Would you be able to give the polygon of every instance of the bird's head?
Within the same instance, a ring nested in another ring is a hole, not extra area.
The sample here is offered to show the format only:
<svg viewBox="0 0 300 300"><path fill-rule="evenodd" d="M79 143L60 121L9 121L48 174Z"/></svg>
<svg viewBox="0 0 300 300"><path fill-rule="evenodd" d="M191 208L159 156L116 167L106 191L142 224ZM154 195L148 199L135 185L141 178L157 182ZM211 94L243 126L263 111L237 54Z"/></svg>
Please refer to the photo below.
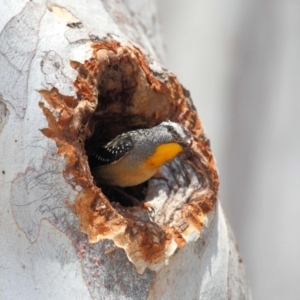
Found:
<svg viewBox="0 0 300 300"><path fill-rule="evenodd" d="M169 121L164 121L159 125L166 133L169 137L171 142L176 142L182 146L189 147L191 146L193 139L192 134L183 126L181 124Z"/></svg>

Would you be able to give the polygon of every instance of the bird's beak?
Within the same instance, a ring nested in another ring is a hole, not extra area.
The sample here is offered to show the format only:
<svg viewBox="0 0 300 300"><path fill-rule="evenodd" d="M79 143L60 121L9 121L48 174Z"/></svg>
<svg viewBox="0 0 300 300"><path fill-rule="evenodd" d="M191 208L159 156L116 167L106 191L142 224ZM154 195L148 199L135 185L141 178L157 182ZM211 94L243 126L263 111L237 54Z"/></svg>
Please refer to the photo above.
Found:
<svg viewBox="0 0 300 300"><path fill-rule="evenodd" d="M191 146L193 142L193 138L191 134L190 136L186 137L186 138L181 140L180 143L182 146L187 147L191 147Z"/></svg>
<svg viewBox="0 0 300 300"><path fill-rule="evenodd" d="M189 137L186 141L186 146L191 147L191 146L193 142L193 137Z"/></svg>

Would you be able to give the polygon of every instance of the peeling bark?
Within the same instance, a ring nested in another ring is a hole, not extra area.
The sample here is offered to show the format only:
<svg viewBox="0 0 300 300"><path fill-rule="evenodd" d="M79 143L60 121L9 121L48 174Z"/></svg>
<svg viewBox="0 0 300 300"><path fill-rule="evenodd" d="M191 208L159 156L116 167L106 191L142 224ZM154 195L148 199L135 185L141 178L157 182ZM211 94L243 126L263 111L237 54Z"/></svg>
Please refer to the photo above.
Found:
<svg viewBox="0 0 300 300"><path fill-rule="evenodd" d="M237 251L232 245L233 238L229 233L221 210L216 203L219 183L215 163L206 138L189 95L172 73L162 67L157 58L163 57L158 35L154 5L147 1L137 4L130 1L93 2L84 5L67 1L55 1L50 4L38 4L30 2L11 8L3 4L9 16L0 28L0 65L2 70L0 88L1 137L6 143L1 146L2 170L1 187L6 215L2 220L3 237L12 237L2 248L12 267L0 258L0 266L8 270L7 275L0 278L4 299L23 298L27 293L34 299L51 297L68 298L70 292L80 295L80 299L184 299L227 299L250 299L241 261L237 263ZM161 168L159 177L150 179L147 183L126 191L139 197L145 208L128 205L122 196L103 186L96 186L90 171L89 157L93 148L123 132L138 128L150 128L167 119L183 124L192 132L194 141L191 149ZM48 283L47 274L59 272L65 287L57 291L56 282ZM17 287L19 272L25 272L24 287ZM139 12L142 4L149 9L144 18ZM37 276L44 264L46 270ZM50 286L49 291L44 290L44 285ZM22 255L17 251L27 248ZM42 288L35 290L36 284ZM72 265L72 271L67 270Z"/></svg>

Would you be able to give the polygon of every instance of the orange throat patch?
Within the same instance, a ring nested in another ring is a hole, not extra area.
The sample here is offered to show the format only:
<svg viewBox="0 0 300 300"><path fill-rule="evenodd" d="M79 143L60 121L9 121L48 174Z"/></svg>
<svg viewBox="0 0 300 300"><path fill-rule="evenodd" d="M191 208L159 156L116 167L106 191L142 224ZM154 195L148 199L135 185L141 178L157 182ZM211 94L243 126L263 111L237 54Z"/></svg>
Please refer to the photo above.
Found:
<svg viewBox="0 0 300 300"><path fill-rule="evenodd" d="M179 144L175 142L170 143L162 144L156 147L155 153L146 159L145 163L148 168L154 169L158 169L159 168L168 161L171 160L176 157L179 153L183 151L183 147Z"/></svg>

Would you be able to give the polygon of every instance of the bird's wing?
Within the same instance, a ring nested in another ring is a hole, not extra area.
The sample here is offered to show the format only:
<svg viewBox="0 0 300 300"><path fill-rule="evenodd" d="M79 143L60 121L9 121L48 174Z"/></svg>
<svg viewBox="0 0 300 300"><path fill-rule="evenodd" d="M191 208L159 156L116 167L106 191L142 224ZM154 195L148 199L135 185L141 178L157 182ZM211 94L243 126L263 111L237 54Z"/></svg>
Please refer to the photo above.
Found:
<svg viewBox="0 0 300 300"><path fill-rule="evenodd" d="M115 163L124 157L125 154L130 151L133 147L133 141L131 137L127 135L120 135L104 146L94 152L93 156L93 160L94 160L97 167Z"/></svg>

